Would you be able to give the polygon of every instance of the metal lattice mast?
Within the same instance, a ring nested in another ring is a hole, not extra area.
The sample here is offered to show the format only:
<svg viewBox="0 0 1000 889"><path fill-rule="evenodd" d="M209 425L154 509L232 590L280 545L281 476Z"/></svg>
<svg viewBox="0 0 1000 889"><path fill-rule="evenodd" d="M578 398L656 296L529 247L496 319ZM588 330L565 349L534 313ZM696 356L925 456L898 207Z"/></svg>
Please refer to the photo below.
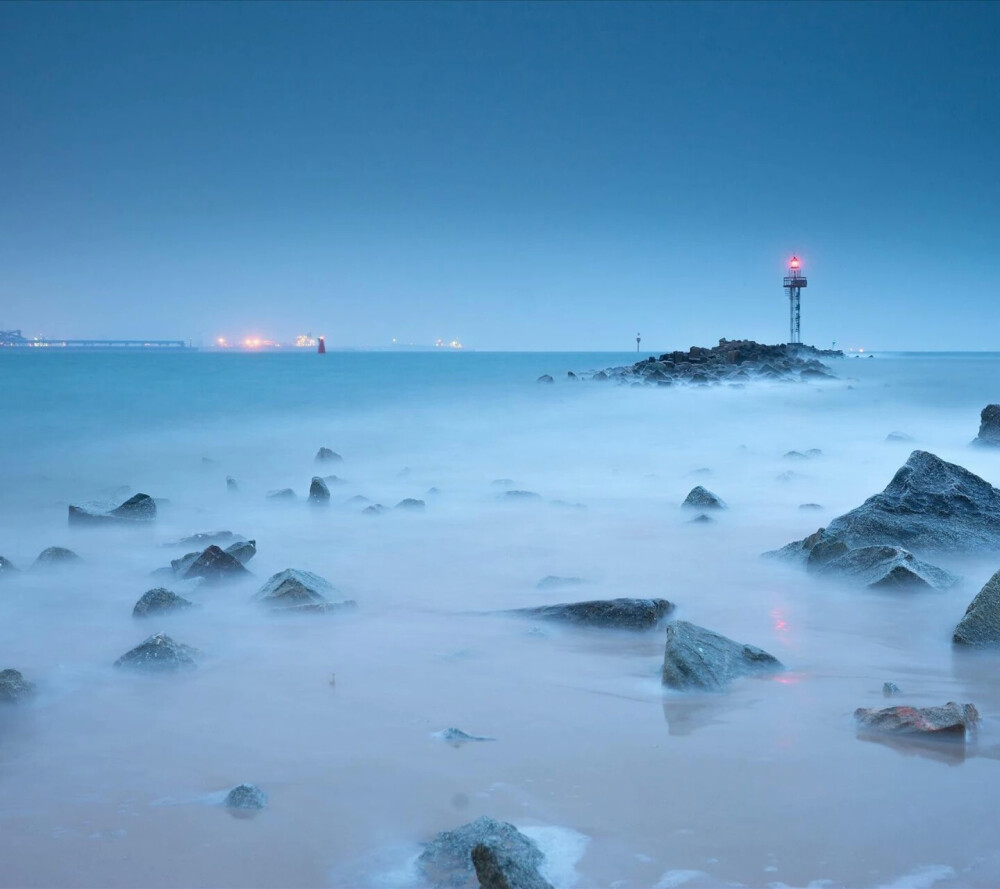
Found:
<svg viewBox="0 0 1000 889"><path fill-rule="evenodd" d="M783 285L788 295L790 304L790 343L795 344L801 343L800 326L800 304L801 290L807 286L807 280L801 273L801 263L797 256L793 256L789 264L789 274L784 278Z"/></svg>

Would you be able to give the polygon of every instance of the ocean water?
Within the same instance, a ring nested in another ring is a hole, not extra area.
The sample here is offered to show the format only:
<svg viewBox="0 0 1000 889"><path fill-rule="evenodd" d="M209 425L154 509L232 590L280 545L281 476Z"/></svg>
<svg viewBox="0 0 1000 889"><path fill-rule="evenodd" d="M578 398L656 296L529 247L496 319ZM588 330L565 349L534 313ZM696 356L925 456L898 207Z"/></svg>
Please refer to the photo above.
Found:
<svg viewBox="0 0 1000 889"><path fill-rule="evenodd" d="M950 632L981 585L1000 565L1000 553L936 561L966 578L951 593L877 594L818 579L758 556L809 533L883 488L916 446L1000 483L1000 454L969 448L983 405L999 400L1000 354L892 355L831 361L836 381L708 389L640 389L566 380L566 374L631 361L635 355L430 353L230 354L30 354L1 352L0 553L25 570L48 545L69 546L85 560L77 567L0 579L0 668L15 667L39 687L30 705L0 708L0 883L4 886L413 886L420 843L484 814L517 824L547 851L546 874L557 888L684 886L994 886L1000 884L1000 848L993 811L1000 784L1000 654L960 655L950 646ZM616 596L662 596L677 604L675 615L769 650L789 668L774 679L749 679L711 696L664 693L658 680L663 635L576 630L496 613L511 607ZM189 593L201 607L173 616L137 622L131 608L143 592L163 582L150 573L185 551L165 544L187 534L219 529L257 539L251 580ZM867 742L857 737L851 713L859 706L880 706L887 679L902 687L901 703L975 702L984 720L967 750ZM287 566L315 571L359 603L351 615L274 617L250 600L264 579ZM111 666L121 654L158 630L203 651L198 670L175 676L130 675ZM142 528L70 528L67 503L119 501L140 490L161 500L159 519ZM254 818L234 818L217 803L227 789L246 780L267 791L269 807ZM679 503L699 483L730 505L711 526L690 524ZM390 507L407 496L426 500L426 510L368 515L348 499L359 494ZM343 476L327 509L304 502L312 474ZM449 726L497 740L454 747L434 736ZM504 502L501 478L542 496L531 502ZM569 589L538 589L545 575L578 576L585 583ZM321 445L343 454L343 464L319 467L312 460ZM300 496L293 504L268 502L266 492L288 486ZM801 462L782 455L811 447L823 455ZM914 436L912 445L884 441L896 429Z"/></svg>

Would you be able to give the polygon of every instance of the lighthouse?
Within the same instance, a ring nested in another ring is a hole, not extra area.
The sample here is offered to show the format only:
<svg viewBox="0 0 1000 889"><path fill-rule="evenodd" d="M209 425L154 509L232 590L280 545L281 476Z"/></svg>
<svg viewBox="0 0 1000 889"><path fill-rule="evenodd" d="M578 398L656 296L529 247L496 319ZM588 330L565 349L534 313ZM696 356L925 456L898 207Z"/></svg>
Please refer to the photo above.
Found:
<svg viewBox="0 0 1000 889"><path fill-rule="evenodd" d="M797 256L793 256L789 262L788 272L783 281L783 287L789 297L790 315L790 344L801 344L800 327L800 302L801 290L807 286L807 280L802 274L801 261Z"/></svg>

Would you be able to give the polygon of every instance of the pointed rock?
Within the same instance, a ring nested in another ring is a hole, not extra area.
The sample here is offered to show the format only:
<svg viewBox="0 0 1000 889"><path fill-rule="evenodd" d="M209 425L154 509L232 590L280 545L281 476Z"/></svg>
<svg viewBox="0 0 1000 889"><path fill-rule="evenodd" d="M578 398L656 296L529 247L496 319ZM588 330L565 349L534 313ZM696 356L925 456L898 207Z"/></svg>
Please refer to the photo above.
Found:
<svg viewBox="0 0 1000 889"><path fill-rule="evenodd" d="M256 554L257 550L255 540L248 540L244 541L237 541L224 550L225 553L237 559L241 564L246 565Z"/></svg>
<svg viewBox="0 0 1000 889"><path fill-rule="evenodd" d="M145 592L136 603L133 610L133 617L140 618L186 609L193 606L192 602L164 588L157 588Z"/></svg>
<svg viewBox="0 0 1000 889"><path fill-rule="evenodd" d="M145 671L170 671L195 668L196 664L197 649L177 642L167 635L160 633L148 638L142 643L123 655L115 662L113 666Z"/></svg>
<svg viewBox="0 0 1000 889"><path fill-rule="evenodd" d="M1000 570L985 584L969 605L963 617L956 627L953 636L954 644L976 647L991 647L1000 646Z"/></svg>
<svg viewBox="0 0 1000 889"><path fill-rule="evenodd" d="M681 691L718 691L741 676L771 674L784 670L783 666L776 658L760 648L740 643L701 627L684 621L675 621L667 626L665 654L661 677L664 685Z"/></svg>
<svg viewBox="0 0 1000 889"><path fill-rule="evenodd" d="M324 578L310 572L296 569L286 569L270 577L253 598L271 608L326 612L341 610L350 610L356 608L356 602L349 600L334 602L329 601L328 596L338 594L338 590Z"/></svg>
<svg viewBox="0 0 1000 889"><path fill-rule="evenodd" d="M219 581L238 578L250 574L238 559L224 551L219 547L214 545L208 547L192 562L182 572L182 577L186 579L203 578L209 581Z"/></svg>
<svg viewBox="0 0 1000 889"><path fill-rule="evenodd" d="M1000 447L1000 404L989 404L982 410L980 428L977 436L972 443L979 446L994 447Z"/></svg>
<svg viewBox="0 0 1000 889"><path fill-rule="evenodd" d="M590 627L635 630L647 630L655 628L674 607L672 603L664 599L619 598L610 600L598 600L551 605L511 610L510 613Z"/></svg>
<svg viewBox="0 0 1000 889"><path fill-rule="evenodd" d="M321 447L318 451L315 458L316 462L333 462L337 463L344 461L341 455L326 447Z"/></svg>
<svg viewBox="0 0 1000 889"><path fill-rule="evenodd" d="M699 485L692 489L687 496L682 504L682 508L697 509L703 510L708 509L727 509L726 504L716 495L702 486Z"/></svg>
<svg viewBox="0 0 1000 889"><path fill-rule="evenodd" d="M905 549L892 546L871 546L847 551L842 555L820 564L815 569L817 573L829 576L840 575L872 589L909 591L932 590L945 591L952 588L960 581L959 577L945 570L919 560Z"/></svg>
<svg viewBox="0 0 1000 889"><path fill-rule="evenodd" d="M311 482L308 499L310 503L317 505L328 505L330 498L330 492L324 480L319 477L313 477Z"/></svg>

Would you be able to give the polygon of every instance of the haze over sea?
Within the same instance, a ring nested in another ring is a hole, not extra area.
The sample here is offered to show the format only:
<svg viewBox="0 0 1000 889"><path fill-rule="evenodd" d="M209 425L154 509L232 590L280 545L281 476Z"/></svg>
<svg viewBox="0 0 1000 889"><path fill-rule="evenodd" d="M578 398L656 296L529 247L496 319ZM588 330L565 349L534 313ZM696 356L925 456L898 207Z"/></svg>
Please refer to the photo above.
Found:
<svg viewBox="0 0 1000 889"><path fill-rule="evenodd" d="M0 882L9 886L415 886L411 865L423 841L484 814L512 822L540 841L554 886L881 885L997 886L1000 879L993 804L1000 785L1000 695L993 658L954 654L949 634L979 587L999 566L996 558L943 561L966 581L949 593L880 594L818 579L758 556L810 532L882 489L915 446L1000 483L1000 454L969 448L983 404L994 400L1000 353L906 354L828 361L838 379L816 383L638 389L567 380L566 374L632 361L635 355L554 353L104 354L2 352L5 433L0 439L0 553L25 570L46 546L68 546L85 562L58 572L28 571L0 583L0 667L15 666L40 688L31 705L0 710ZM678 695L661 689L662 632L631 634L566 628L489 612L569 600L620 596L667 597L681 617L774 652L790 669L775 679L741 679L723 696ZM250 581L185 593L203 607L141 623L130 614L137 598L163 581L149 574L185 550L162 545L190 533L227 529L257 541ZM972 700L984 717L978 740L965 754L864 742L856 737L852 710L878 704L883 681L896 681L915 706ZM264 579L288 566L317 572L359 603L355 613L274 618L250 600ZM125 651L159 630L204 652L198 670L171 676L127 675L111 665ZM160 499L159 518L143 527L70 528L67 503L120 500L140 490ZM330 508L304 502L320 445L344 455ZM245 780L267 791L269 808L253 819L235 819L217 804L221 793ZM730 504L713 525L690 524L679 503L699 483ZM425 511L364 515L357 494L391 507L406 496L426 500ZM453 747L432 735L451 726L497 741ZM537 502L503 502L500 478L541 495ZM548 575L580 577L585 583L567 590L536 587ZM265 493L287 486L300 496L293 504L268 502ZM793 464L782 455L811 448L823 456ZM896 429L914 436L914 445L884 441Z"/></svg>

